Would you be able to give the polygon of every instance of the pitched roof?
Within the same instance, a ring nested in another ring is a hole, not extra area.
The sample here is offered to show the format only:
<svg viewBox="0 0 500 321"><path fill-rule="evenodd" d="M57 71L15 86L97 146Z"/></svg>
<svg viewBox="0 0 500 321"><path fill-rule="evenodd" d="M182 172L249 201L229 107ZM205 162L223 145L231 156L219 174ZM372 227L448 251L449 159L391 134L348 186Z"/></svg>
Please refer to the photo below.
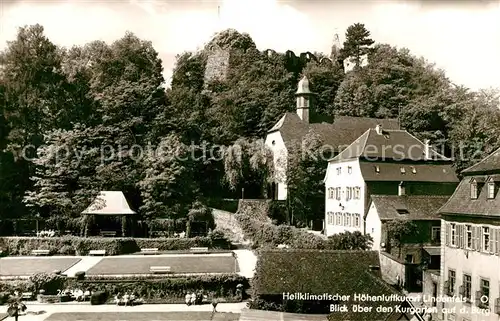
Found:
<svg viewBox="0 0 500 321"><path fill-rule="evenodd" d="M409 133L405 130L384 130L379 134L376 129L371 128L366 131L344 150L330 161L339 162L360 158L371 160L399 160L423 161L427 160L425 156L425 144L414 136ZM451 161L449 159L429 148L430 153L429 158L436 161Z"/></svg>
<svg viewBox="0 0 500 321"><path fill-rule="evenodd" d="M408 195L404 196L390 195L372 195L371 200L375 206L381 220L391 220L403 218L414 220L439 220L440 218L437 212L446 202L450 196ZM408 213L400 214L401 210L406 210Z"/></svg>
<svg viewBox="0 0 500 321"><path fill-rule="evenodd" d="M499 148L479 162L462 171L463 175L470 175L483 173L494 172L500 172L500 148Z"/></svg>
<svg viewBox="0 0 500 321"><path fill-rule="evenodd" d="M351 277L361 272L368 271L369 265L379 265L378 253L370 251L332 251L288 250L265 250L260 255L257 273L259 274L256 286L258 293L267 294L279 294L283 292L303 292L306 288L308 293L314 294L331 293L342 293L357 290L361 291L364 289L353 289L357 284L350 282ZM326 278L318 278L317 275L324 275Z"/></svg>
<svg viewBox="0 0 500 321"><path fill-rule="evenodd" d="M95 199L89 207L82 212L82 214L109 215L124 215L137 214L131 210L127 201L122 191L102 191Z"/></svg>
<svg viewBox="0 0 500 321"><path fill-rule="evenodd" d="M355 251L295 250L264 250L260 252L254 284L256 292L260 295L282 295L282 293L305 293L321 295L325 293L351 296L349 302L342 302L349 305L356 304L352 298L355 293L362 294L367 292L371 295L385 295L400 294L381 280L380 271L370 271L370 266L380 266L379 257L377 251ZM386 320L390 317L390 313L376 312L375 307L381 305L394 306L395 302L366 301L362 305L373 306L371 313L335 312L329 315L329 320L367 320Z"/></svg>
<svg viewBox="0 0 500 321"><path fill-rule="evenodd" d="M500 217L500 199L498 185L497 183L495 189L495 194L493 199L488 199L488 184L483 183L489 180L489 176L483 175L485 176L464 177L449 200L440 208L439 213L444 214L454 214L477 215L496 217ZM478 189L478 195L477 199L471 199L471 178L475 178L480 184L477 185ZM491 179L497 182L498 176L494 175Z"/></svg>
<svg viewBox="0 0 500 321"><path fill-rule="evenodd" d="M340 116L336 116L333 124L328 122L314 123L307 123L301 120L297 113L287 112L268 132L280 131L286 146L289 146L292 141L300 141L310 131L318 135L324 144L331 146L333 150L340 150L346 147L362 134L368 129L380 124L385 128L389 128L394 129L398 128L398 122L394 119L381 119L360 117Z"/></svg>
<svg viewBox="0 0 500 321"><path fill-rule="evenodd" d="M433 162L431 161L415 163L401 162L390 162L360 161L360 168L364 181L402 181L425 182L441 182L458 183L459 181L452 164L448 162Z"/></svg>

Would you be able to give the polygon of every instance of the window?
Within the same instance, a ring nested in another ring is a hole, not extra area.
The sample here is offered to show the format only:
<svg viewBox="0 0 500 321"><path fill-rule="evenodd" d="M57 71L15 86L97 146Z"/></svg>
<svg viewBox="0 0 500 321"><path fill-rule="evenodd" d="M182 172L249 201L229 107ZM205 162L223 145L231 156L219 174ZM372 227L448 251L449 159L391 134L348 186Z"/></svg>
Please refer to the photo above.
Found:
<svg viewBox="0 0 500 321"><path fill-rule="evenodd" d="M480 281L480 290L478 294L479 298L476 298L478 304L477 305L481 307L486 307L488 306L489 299L490 286L490 282L487 280L481 278ZM484 297L485 295L488 299L488 300L484 300L485 301L483 304L483 300L481 298Z"/></svg>
<svg viewBox="0 0 500 321"><path fill-rule="evenodd" d="M466 225L466 247L467 249L471 249L472 247L472 239L473 241L472 234L472 226L470 225Z"/></svg>
<svg viewBox="0 0 500 321"><path fill-rule="evenodd" d="M341 188L339 187L338 186L335 190L336 195L335 199L336 197L336 200L341 200Z"/></svg>
<svg viewBox="0 0 500 321"><path fill-rule="evenodd" d="M335 170L337 171L337 175L341 175L341 167L339 167Z"/></svg>
<svg viewBox="0 0 500 321"><path fill-rule="evenodd" d="M493 199L495 195L495 186L494 182L490 182L489 184L488 182L488 199Z"/></svg>
<svg viewBox="0 0 500 321"><path fill-rule="evenodd" d="M340 213L336 213L336 224L337 226L341 226L342 224L342 214Z"/></svg>
<svg viewBox="0 0 500 321"><path fill-rule="evenodd" d="M333 225L334 224L333 219L333 214L332 212L328 212L327 215L327 221L329 225Z"/></svg>
<svg viewBox="0 0 500 321"><path fill-rule="evenodd" d="M406 172L405 168L403 167L401 167L400 170L401 174L405 174Z"/></svg>
<svg viewBox="0 0 500 321"><path fill-rule="evenodd" d="M379 166L375 166L375 171L376 173L380 173L380 169Z"/></svg>
<svg viewBox="0 0 500 321"><path fill-rule="evenodd" d="M346 226L349 226L347 227L351 226L351 215L352 214L348 213L346 215Z"/></svg>
<svg viewBox="0 0 500 321"><path fill-rule="evenodd" d="M471 183L471 196L470 194L471 199L477 199L478 195L477 185L474 181L474 183Z"/></svg>
<svg viewBox="0 0 500 321"><path fill-rule="evenodd" d="M351 174L352 172L352 167L350 166L348 166L348 174Z"/></svg>
<svg viewBox="0 0 500 321"><path fill-rule="evenodd" d="M484 227L482 228L483 232L483 241L482 248L484 252L488 252L490 248L490 232L489 227Z"/></svg>
<svg viewBox="0 0 500 321"><path fill-rule="evenodd" d="M375 233L375 228L372 228L372 234Z"/></svg>
<svg viewBox="0 0 500 321"><path fill-rule="evenodd" d="M411 166L412 173L415 174L417 173L416 168L413 166Z"/></svg>
<svg viewBox="0 0 500 321"><path fill-rule="evenodd" d="M464 274L463 277L463 296L469 303L471 299L471 276L466 274Z"/></svg>
<svg viewBox="0 0 500 321"><path fill-rule="evenodd" d="M451 244L452 246L456 246L456 224L452 223L451 226Z"/></svg>
<svg viewBox="0 0 500 321"><path fill-rule="evenodd" d="M346 200L348 200L352 199L353 190L352 187L347 187L346 190Z"/></svg>
<svg viewBox="0 0 500 321"><path fill-rule="evenodd" d="M432 229L431 233L432 241L437 242L441 241L440 240L440 236L441 228L438 226L433 226Z"/></svg>
<svg viewBox="0 0 500 321"><path fill-rule="evenodd" d="M356 199L360 199L360 187L354 187L354 197L352 198Z"/></svg>
<svg viewBox="0 0 500 321"><path fill-rule="evenodd" d="M413 255L409 254L407 254L405 260L407 263L413 263Z"/></svg>
<svg viewBox="0 0 500 321"><path fill-rule="evenodd" d="M448 273L448 292L447 294L451 296L453 296L455 292L456 278L456 272L453 270L449 270Z"/></svg>
<svg viewBox="0 0 500 321"><path fill-rule="evenodd" d="M446 320L451 321L456 321L456 317L455 314L451 313L452 314L448 314L448 319Z"/></svg>
<svg viewBox="0 0 500 321"><path fill-rule="evenodd" d="M343 226L347 226L347 213L343 213Z"/></svg>
<svg viewBox="0 0 500 321"><path fill-rule="evenodd" d="M355 224L354 222L355 227L360 227L360 215L356 215L355 213Z"/></svg>
<svg viewBox="0 0 500 321"><path fill-rule="evenodd" d="M331 187L329 188L328 189L328 197L329 199L333 199L334 197L334 195L335 189Z"/></svg>

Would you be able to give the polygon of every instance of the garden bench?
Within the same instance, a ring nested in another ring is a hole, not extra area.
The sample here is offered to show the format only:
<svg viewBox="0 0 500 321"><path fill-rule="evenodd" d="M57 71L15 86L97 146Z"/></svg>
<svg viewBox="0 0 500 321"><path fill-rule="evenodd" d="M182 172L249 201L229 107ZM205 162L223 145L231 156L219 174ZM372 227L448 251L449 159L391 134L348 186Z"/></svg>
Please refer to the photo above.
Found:
<svg viewBox="0 0 500 321"><path fill-rule="evenodd" d="M33 292L25 292L21 294L21 299L29 300L33 298Z"/></svg>
<svg viewBox="0 0 500 321"><path fill-rule="evenodd" d="M158 254L158 248L141 248L140 253L143 254Z"/></svg>
<svg viewBox="0 0 500 321"><path fill-rule="evenodd" d="M169 266L150 266L150 272L153 273L170 273L171 271L171 267Z"/></svg>
<svg viewBox="0 0 500 321"><path fill-rule="evenodd" d="M49 250L33 250L31 253L32 255L37 256L45 255L49 255Z"/></svg>
<svg viewBox="0 0 500 321"><path fill-rule="evenodd" d="M89 253L89 255L94 256L102 256L106 255L106 250L90 250Z"/></svg>
<svg viewBox="0 0 500 321"><path fill-rule="evenodd" d="M190 250L193 253L208 253L209 251L208 247L191 247Z"/></svg>
<svg viewBox="0 0 500 321"><path fill-rule="evenodd" d="M103 237L115 237L117 233L116 231L101 231L100 234Z"/></svg>

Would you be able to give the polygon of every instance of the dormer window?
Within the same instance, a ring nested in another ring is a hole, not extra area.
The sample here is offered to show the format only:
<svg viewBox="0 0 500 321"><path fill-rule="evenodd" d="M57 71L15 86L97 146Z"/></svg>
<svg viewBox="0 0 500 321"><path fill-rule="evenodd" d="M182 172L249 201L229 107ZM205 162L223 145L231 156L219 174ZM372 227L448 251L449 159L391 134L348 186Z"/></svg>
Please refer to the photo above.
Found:
<svg viewBox="0 0 500 321"><path fill-rule="evenodd" d="M477 199L478 197L478 191L477 184L476 182L472 182L470 185L470 195L471 199Z"/></svg>
<svg viewBox="0 0 500 321"><path fill-rule="evenodd" d="M488 185L488 199L493 199L495 196L495 183L493 182L489 182Z"/></svg>
<svg viewBox="0 0 500 321"><path fill-rule="evenodd" d="M416 168L413 166L411 166L412 173L415 174L417 173Z"/></svg>
<svg viewBox="0 0 500 321"><path fill-rule="evenodd" d="M406 172L405 168L403 167L401 167L400 170L401 174L405 174Z"/></svg>
<svg viewBox="0 0 500 321"><path fill-rule="evenodd" d="M375 166L375 171L376 173L380 173L380 169L379 166Z"/></svg>

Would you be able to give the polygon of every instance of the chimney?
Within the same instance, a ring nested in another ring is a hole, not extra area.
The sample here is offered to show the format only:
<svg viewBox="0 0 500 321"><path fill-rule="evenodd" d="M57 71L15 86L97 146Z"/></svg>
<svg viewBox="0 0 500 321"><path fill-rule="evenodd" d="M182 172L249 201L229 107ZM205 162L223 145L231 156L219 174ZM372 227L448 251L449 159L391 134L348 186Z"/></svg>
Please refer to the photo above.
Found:
<svg viewBox="0 0 500 321"><path fill-rule="evenodd" d="M425 139L424 142L424 160L430 160L430 141L429 139Z"/></svg>
<svg viewBox="0 0 500 321"><path fill-rule="evenodd" d="M377 134L380 135L382 135L383 130L382 129L382 125L380 124L378 124L375 129Z"/></svg>
<svg viewBox="0 0 500 321"><path fill-rule="evenodd" d="M402 180L398 186L398 196L402 196L406 195L405 190L404 182Z"/></svg>

